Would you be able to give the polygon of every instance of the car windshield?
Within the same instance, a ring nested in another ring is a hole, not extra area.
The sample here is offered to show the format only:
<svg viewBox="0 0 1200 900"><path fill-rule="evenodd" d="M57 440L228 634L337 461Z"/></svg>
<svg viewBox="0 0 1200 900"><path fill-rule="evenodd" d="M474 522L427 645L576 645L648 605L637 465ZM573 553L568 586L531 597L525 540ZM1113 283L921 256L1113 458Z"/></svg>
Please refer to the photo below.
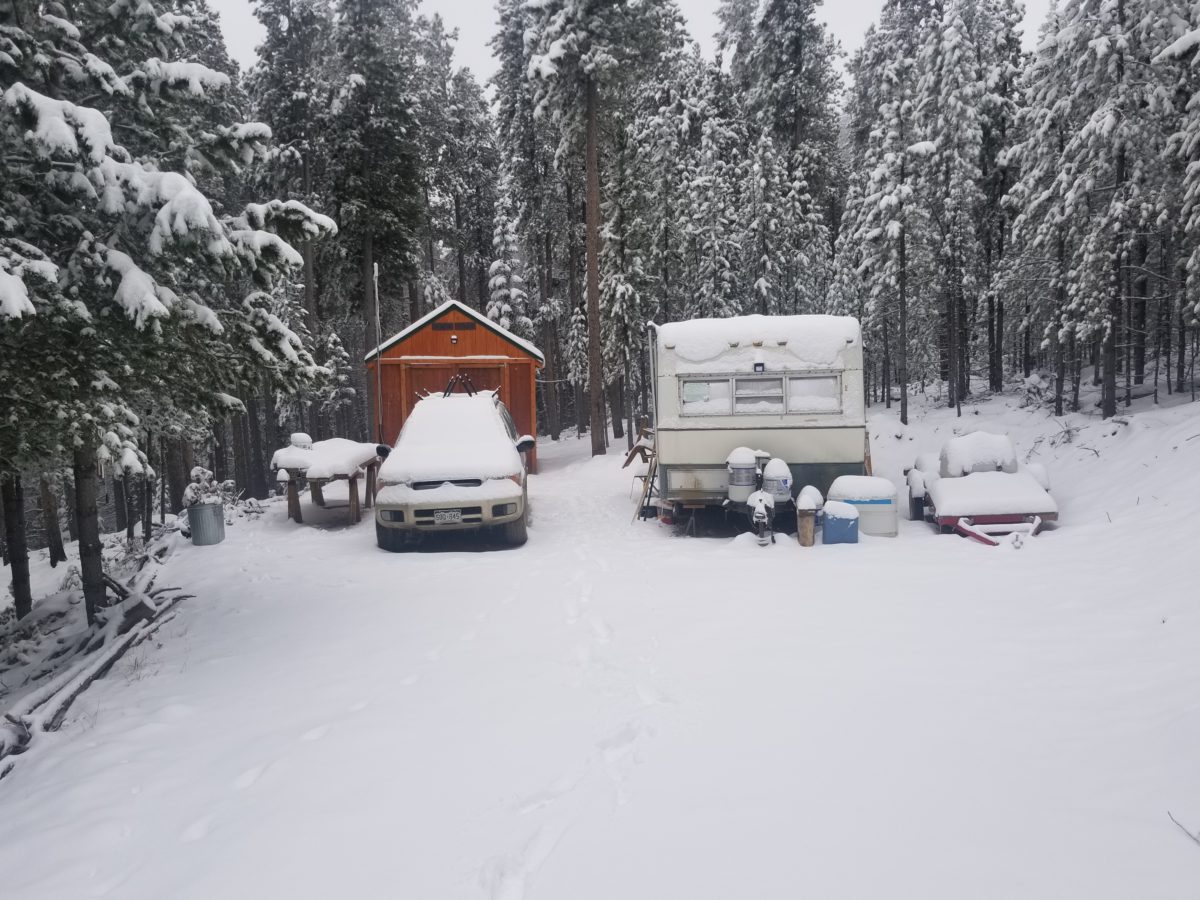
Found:
<svg viewBox="0 0 1200 900"><path fill-rule="evenodd" d="M395 447L381 468L379 475L381 483L395 483L472 478L501 478L521 472L522 464L492 392L484 392L473 395L453 394L447 397L436 395L423 398L416 405L405 423Z"/></svg>

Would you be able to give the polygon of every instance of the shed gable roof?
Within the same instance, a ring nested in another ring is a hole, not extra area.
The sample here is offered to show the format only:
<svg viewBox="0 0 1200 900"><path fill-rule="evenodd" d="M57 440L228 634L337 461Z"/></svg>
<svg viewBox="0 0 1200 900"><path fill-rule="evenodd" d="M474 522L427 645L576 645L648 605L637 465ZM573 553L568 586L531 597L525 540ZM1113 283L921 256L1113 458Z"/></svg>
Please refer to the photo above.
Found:
<svg viewBox="0 0 1200 900"><path fill-rule="evenodd" d="M366 355L365 360L369 361L422 329L449 312L456 311L476 322L496 335L512 344L523 352L533 357L544 366L545 359L542 353L531 343L513 334L479 312L452 298L428 313L388 339Z"/></svg>

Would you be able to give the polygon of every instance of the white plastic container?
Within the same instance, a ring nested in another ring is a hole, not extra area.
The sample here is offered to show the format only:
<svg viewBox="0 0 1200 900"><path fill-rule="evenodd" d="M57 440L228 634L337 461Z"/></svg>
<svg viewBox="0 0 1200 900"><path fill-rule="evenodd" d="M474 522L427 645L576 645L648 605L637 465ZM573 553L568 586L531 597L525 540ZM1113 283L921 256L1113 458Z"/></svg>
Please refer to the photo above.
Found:
<svg viewBox="0 0 1200 900"><path fill-rule="evenodd" d="M859 529L862 534L893 537L898 534L897 490L893 483L886 478L869 476L841 476L834 481L828 492L828 501L838 501L852 504L859 512Z"/></svg>
<svg viewBox="0 0 1200 900"><path fill-rule="evenodd" d="M756 489L756 485L758 466L755 451L745 447L738 447L731 452L726 460L728 473L728 497L730 501L743 504L747 502L750 496Z"/></svg>
<svg viewBox="0 0 1200 900"><path fill-rule="evenodd" d="M777 458L772 458L766 465L763 471L763 490L772 496L776 508L783 504L789 503L792 499L792 478L790 469L784 460Z"/></svg>

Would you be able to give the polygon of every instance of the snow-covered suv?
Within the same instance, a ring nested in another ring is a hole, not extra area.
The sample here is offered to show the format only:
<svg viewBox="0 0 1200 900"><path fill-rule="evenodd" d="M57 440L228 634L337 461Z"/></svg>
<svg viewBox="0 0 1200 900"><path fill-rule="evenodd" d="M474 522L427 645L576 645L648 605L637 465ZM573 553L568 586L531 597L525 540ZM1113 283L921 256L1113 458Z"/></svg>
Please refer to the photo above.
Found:
<svg viewBox="0 0 1200 900"><path fill-rule="evenodd" d="M432 395L419 400L403 426L395 447L380 468L375 517L378 546L396 552L423 534L433 532L495 528L509 545L522 545L527 539L528 494L523 454L534 448L534 439L528 435L518 437L510 412L492 390L471 394Z"/></svg>

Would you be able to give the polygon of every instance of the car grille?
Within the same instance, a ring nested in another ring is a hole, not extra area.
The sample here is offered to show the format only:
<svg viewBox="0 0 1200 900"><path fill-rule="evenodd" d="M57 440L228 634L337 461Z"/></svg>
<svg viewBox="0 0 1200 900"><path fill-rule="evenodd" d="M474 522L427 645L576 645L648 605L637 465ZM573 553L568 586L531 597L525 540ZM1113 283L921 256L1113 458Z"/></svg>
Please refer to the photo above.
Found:
<svg viewBox="0 0 1200 900"><path fill-rule="evenodd" d="M428 490L436 488L448 483L456 486L465 487L479 487L482 483L482 479L458 479L460 480L440 481L429 481L413 482L411 486L413 490Z"/></svg>
<svg viewBox="0 0 1200 900"><path fill-rule="evenodd" d="M462 516L461 524L481 524L483 520L482 507L478 506L461 508ZM417 526L435 527L434 517L435 509L417 509L414 514L414 520Z"/></svg>

